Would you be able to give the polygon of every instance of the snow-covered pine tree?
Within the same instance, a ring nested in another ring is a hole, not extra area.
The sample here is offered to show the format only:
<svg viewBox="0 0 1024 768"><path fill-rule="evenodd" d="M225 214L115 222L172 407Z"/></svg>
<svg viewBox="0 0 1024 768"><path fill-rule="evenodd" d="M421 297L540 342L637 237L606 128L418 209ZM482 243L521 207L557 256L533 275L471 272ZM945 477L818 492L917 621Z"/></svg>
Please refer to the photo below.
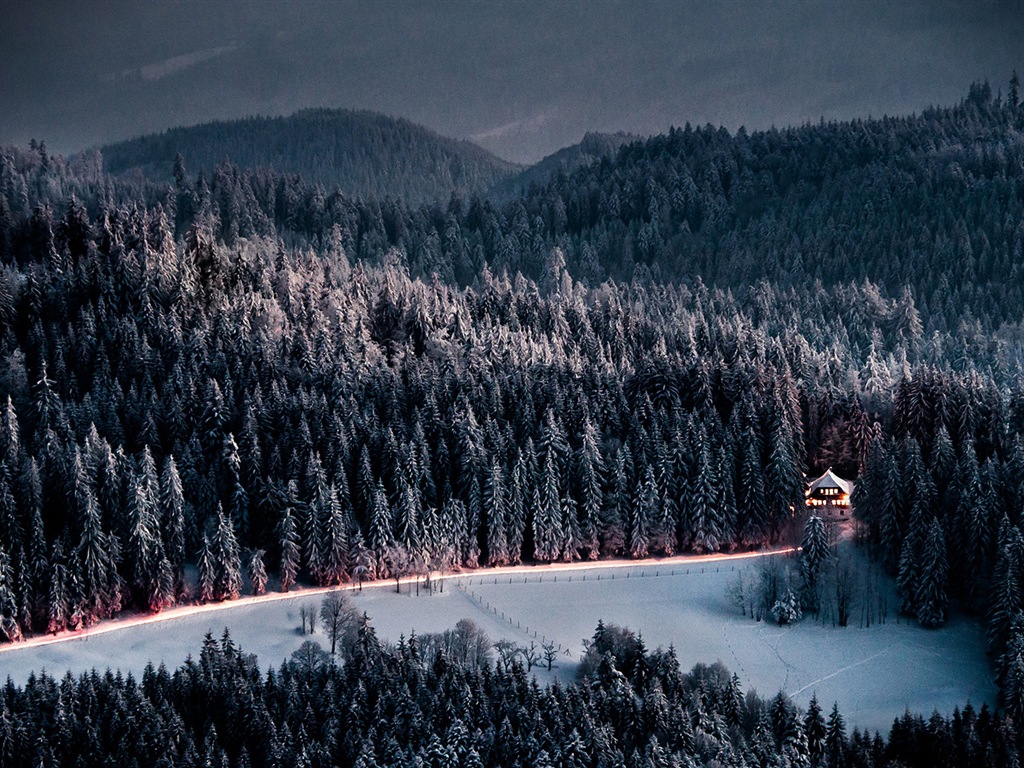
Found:
<svg viewBox="0 0 1024 768"><path fill-rule="evenodd" d="M198 586L198 598L201 603L207 603L216 599L217 585L217 576L213 553L208 535L204 533L201 538L199 550L197 556Z"/></svg>
<svg viewBox="0 0 1024 768"><path fill-rule="evenodd" d="M176 591L180 593L184 587L184 566L186 546L186 530L184 493L182 483L173 454L167 456L160 480L160 492L159 505L161 525L164 538L164 549L174 575L176 586Z"/></svg>
<svg viewBox="0 0 1024 768"><path fill-rule="evenodd" d="M693 549L699 553L719 551L722 540L721 511L718 506L718 494L717 489L719 480L703 430L697 432L699 440L696 453L696 473L690 493L689 505L690 509L689 516L692 529Z"/></svg>
<svg viewBox="0 0 1024 768"><path fill-rule="evenodd" d="M649 550L649 533L652 520L657 519L658 511L659 495L653 469L649 464L644 471L643 479L637 489L630 510L628 536L628 543L630 556L636 559L647 557Z"/></svg>
<svg viewBox="0 0 1024 768"><path fill-rule="evenodd" d="M215 571L214 592L214 600L236 599L241 591L242 582L240 553L232 521L223 513L223 508L218 505L213 535L209 545Z"/></svg>
<svg viewBox="0 0 1024 768"><path fill-rule="evenodd" d="M324 563L322 575L324 585L334 585L342 583L347 577L348 543L347 527L344 513L338 499L336 490L333 485L328 488L326 497L314 501L314 505L317 509L322 521Z"/></svg>
<svg viewBox="0 0 1024 768"><path fill-rule="evenodd" d="M544 461L539 488L539 504L534 513L534 557L541 562L552 562L559 557L559 545L562 539L560 497L560 481L557 470L557 462L552 451Z"/></svg>
<svg viewBox="0 0 1024 768"><path fill-rule="evenodd" d="M629 485L629 477L630 465L628 447L622 446L616 455L607 493L601 523L601 549L604 554L617 556L627 550L626 530L630 515L632 500Z"/></svg>
<svg viewBox="0 0 1024 768"><path fill-rule="evenodd" d="M601 521L603 466L598 440L597 431L588 415L584 420L582 429L581 445L577 456L581 545L588 559L595 560L599 557L600 551L599 532Z"/></svg>
<svg viewBox="0 0 1024 768"><path fill-rule="evenodd" d="M562 534L562 538L559 544L562 559L566 562L572 562L578 560L581 543L581 536L577 509L575 500L571 494L567 492L561 496L560 529Z"/></svg>
<svg viewBox="0 0 1024 768"><path fill-rule="evenodd" d="M811 514L805 524L801 548L800 560L804 591L804 604L817 611L817 589L822 569L830 557L831 553L826 526L821 517L815 514Z"/></svg>
<svg viewBox="0 0 1024 768"><path fill-rule="evenodd" d="M264 560L265 552L261 549L253 549L249 554L247 565L248 575L253 587L253 593L260 596L266 592L267 576Z"/></svg>
<svg viewBox="0 0 1024 768"><path fill-rule="evenodd" d="M920 625L930 628L940 626L946 622L948 608L946 544L944 531L937 517L933 517L921 550L921 564L917 587L916 615Z"/></svg>
<svg viewBox="0 0 1024 768"><path fill-rule="evenodd" d="M508 545L506 533L507 523L507 501L503 476L500 466L496 460L492 460L486 479L484 489L484 509L486 517L487 563L492 566L506 565L509 561Z"/></svg>
<svg viewBox="0 0 1024 768"><path fill-rule="evenodd" d="M511 564L517 564L521 562L526 526L526 505L528 497L528 487L525 477L525 461L520 454L513 466L509 487L507 510L508 518L506 526L508 559Z"/></svg>
<svg viewBox="0 0 1024 768"><path fill-rule="evenodd" d="M11 566L9 557L0 542L0 632L10 642L19 642L22 637L22 630L19 622L17 601L15 595L14 573Z"/></svg>
<svg viewBox="0 0 1024 768"><path fill-rule="evenodd" d="M280 557L279 572L282 590L287 592L294 583L300 567L300 537L295 508L297 492L297 486L294 480L290 480L287 485L286 499L278 527L278 538L280 549Z"/></svg>

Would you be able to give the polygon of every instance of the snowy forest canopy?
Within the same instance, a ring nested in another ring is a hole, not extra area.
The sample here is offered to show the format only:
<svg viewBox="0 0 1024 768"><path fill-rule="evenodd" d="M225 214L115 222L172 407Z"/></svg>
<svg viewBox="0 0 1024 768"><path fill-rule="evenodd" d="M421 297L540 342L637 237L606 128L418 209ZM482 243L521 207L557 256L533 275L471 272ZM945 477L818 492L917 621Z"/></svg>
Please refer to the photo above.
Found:
<svg viewBox="0 0 1024 768"><path fill-rule="evenodd" d="M924 592L940 624L949 599L988 617L1008 710L1024 703L1024 581L1024 386L1021 379L1024 241L1024 112L1015 83L1004 100L979 83L961 104L913 116L748 133L689 127L623 147L616 156L557 177L500 206L478 197L412 208L390 200L355 200L292 176L220 165L209 179L178 160L172 186L106 175L98 156L51 157L42 145L2 151L0 178L0 627L7 638L85 625L129 605L154 611L181 600L237 597L246 568L257 591L275 574L283 589L301 578L322 585L431 569L752 547L781 539L803 499L804 472L831 467L860 479L854 501L878 556L899 579L907 613L918 615ZM199 569L196 584L184 578L189 562Z"/></svg>

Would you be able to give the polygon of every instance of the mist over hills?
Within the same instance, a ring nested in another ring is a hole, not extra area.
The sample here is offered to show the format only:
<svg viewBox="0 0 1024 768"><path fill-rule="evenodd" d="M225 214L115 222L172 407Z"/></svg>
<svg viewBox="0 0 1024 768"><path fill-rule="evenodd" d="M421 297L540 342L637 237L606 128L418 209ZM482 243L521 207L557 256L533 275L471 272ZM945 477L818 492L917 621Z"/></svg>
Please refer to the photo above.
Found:
<svg viewBox="0 0 1024 768"><path fill-rule="evenodd" d="M189 127L181 127L101 147L106 172L117 175L136 169L154 181L172 181L174 158L180 152L190 173L202 170L208 175L226 159L241 168L271 167L279 172L300 175L306 182L323 185L329 192L336 186L349 197L395 198L412 205L448 198L454 192L461 196L480 194L515 174L522 167L503 160L472 143L444 137L410 121L370 112L334 109L310 109L285 117L252 117L241 120L213 122Z"/></svg>
<svg viewBox="0 0 1024 768"><path fill-rule="evenodd" d="M639 140L639 136L623 132L608 133L588 132L580 142L565 147L549 155L517 174L497 183L491 191L491 197L501 200L506 200L528 191L531 185L542 185L558 174L569 174L588 164L606 158L612 158L622 145Z"/></svg>

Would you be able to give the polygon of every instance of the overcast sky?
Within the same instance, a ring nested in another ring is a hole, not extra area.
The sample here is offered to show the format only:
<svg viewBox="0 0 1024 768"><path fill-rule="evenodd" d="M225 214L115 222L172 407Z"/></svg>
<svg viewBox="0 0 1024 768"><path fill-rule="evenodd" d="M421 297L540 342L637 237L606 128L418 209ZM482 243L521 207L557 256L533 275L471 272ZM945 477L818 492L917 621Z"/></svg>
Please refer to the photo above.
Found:
<svg viewBox="0 0 1024 768"><path fill-rule="evenodd" d="M960 100L973 80L986 78L1005 91L1012 68L1024 72L1024 0L949 2L942 0L734 0L726 2L589 1L461 2L360 2L193 0L147 2L0 0L0 144L44 139L52 150L66 152L179 125L257 114L285 114L310 106L365 108L409 118L446 135L471 139L507 159L530 162L577 140L588 130L656 133L686 122L755 128L798 124L812 119L903 113Z"/></svg>

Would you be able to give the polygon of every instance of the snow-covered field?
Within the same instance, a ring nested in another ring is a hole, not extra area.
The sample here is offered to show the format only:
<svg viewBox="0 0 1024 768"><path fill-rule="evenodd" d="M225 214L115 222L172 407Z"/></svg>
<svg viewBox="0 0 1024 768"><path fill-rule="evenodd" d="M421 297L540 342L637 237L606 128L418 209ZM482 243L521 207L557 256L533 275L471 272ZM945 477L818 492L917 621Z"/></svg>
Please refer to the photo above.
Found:
<svg viewBox="0 0 1024 768"><path fill-rule="evenodd" d="M673 644L684 670L696 663L720 661L739 674L745 686L768 696L783 688L804 706L814 692L825 709L837 700L851 727L885 730L905 708L928 715L934 708L946 713L969 700L977 706L994 701L995 691L985 653L983 632L977 623L957 615L942 631L927 631L910 624L890 622L865 629L823 627L808 620L782 628L742 618L726 599L726 586L743 562L628 567L601 570L495 575L486 572L447 581L443 592L410 594L408 585L397 595L393 583L350 593L357 608L368 613L380 637L396 641L401 634L436 632L452 627L461 617L470 618L493 638L506 637L523 645L551 638L564 649L554 674L566 680L573 675L585 636L590 638L599 619L641 631L648 648ZM196 654L207 630L219 637L226 627L245 651L257 654L264 666L278 665L307 638L298 633L300 606L319 603L320 596L298 595L251 604L231 604L201 613L51 644L4 649L0 656L0 676L22 684L34 669L60 675L66 670L119 668L139 674L149 660L174 668L190 653ZM320 629L313 639L328 644ZM543 683L552 677L544 670L538 677Z"/></svg>

